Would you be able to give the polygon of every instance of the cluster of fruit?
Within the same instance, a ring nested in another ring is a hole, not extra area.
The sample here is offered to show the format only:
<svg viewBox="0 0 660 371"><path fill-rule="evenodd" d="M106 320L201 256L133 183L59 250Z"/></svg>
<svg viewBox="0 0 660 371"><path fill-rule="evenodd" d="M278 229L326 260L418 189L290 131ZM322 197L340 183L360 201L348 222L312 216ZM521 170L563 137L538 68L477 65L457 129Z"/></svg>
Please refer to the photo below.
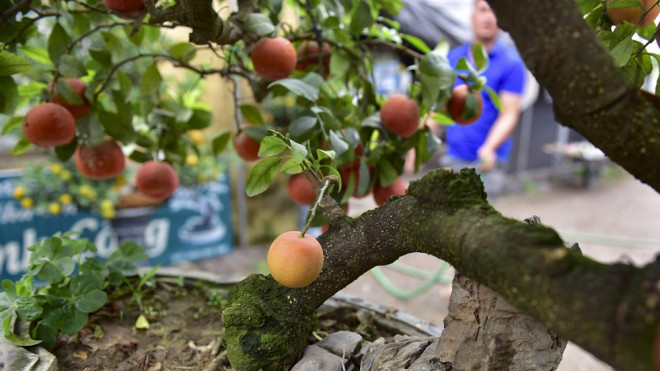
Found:
<svg viewBox="0 0 660 371"><path fill-rule="evenodd" d="M51 101L42 103L29 110L22 124L22 130L27 140L40 147L49 148L71 144L76 138L76 120L80 119L89 113L90 107L89 102L85 96L86 84L76 78L62 78L66 88L70 89L77 96L72 99L65 99L58 93L56 84L51 84L49 89L53 95ZM89 179L98 180L110 179L118 176L123 172L126 162L126 157L121 148L115 140L107 139L99 144L92 144L78 143L74 155L74 161L79 172ZM135 177L135 183L139 192L151 198L162 199L168 198L176 189L178 185L178 178L177 174L171 165L163 162L149 161L141 165Z"/></svg>

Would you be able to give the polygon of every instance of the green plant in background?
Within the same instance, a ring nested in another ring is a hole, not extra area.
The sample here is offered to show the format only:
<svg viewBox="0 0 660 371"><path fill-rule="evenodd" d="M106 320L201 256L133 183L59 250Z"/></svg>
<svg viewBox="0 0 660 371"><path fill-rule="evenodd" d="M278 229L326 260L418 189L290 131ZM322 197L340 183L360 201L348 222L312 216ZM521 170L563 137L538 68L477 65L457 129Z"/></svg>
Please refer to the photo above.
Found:
<svg viewBox="0 0 660 371"><path fill-rule="evenodd" d="M107 301L106 289L120 285L125 276L137 274L137 263L149 258L143 247L134 242L124 242L103 262L89 255L97 251L96 246L87 239L73 239L74 232L50 237L28 248L31 253L28 272L18 281L2 280L1 285L3 291L0 295L0 320L2 325L0 332L15 345L28 346L40 343L48 349L55 345L59 333L74 334L83 328L88 322L89 314L99 310ZM12 327L17 319L31 323L29 337L17 335ZM44 286L32 287L36 279L42 281Z"/></svg>

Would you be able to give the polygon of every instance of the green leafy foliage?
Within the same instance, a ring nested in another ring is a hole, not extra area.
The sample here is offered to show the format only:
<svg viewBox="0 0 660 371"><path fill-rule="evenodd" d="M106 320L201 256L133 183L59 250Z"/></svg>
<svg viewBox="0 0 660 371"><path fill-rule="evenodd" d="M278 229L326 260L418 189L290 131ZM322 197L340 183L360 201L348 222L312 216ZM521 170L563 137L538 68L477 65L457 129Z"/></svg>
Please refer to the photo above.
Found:
<svg viewBox="0 0 660 371"><path fill-rule="evenodd" d="M58 332L74 334L86 325L90 314L100 309L106 302L108 297L105 291L111 278L117 275L136 274L137 270L135 264L148 258L142 246L132 242L122 243L104 263L88 255L97 251L96 246L86 239L75 239L73 234L55 235L27 248L31 253L28 272L16 283L6 280L0 282L2 290L0 294L0 320L2 324L1 333L11 342L20 346L28 346L40 343L49 348L54 346ZM34 323L29 337L19 336L12 329L15 319ZM33 289L35 276L47 284Z"/></svg>

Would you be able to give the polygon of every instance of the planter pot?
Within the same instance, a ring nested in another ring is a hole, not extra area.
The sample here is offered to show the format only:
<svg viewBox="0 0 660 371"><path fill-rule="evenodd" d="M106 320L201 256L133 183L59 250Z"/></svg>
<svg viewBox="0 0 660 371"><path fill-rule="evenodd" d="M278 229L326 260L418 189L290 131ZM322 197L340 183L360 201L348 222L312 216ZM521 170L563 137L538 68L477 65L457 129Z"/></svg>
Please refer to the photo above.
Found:
<svg viewBox="0 0 660 371"><path fill-rule="evenodd" d="M153 369L185 367L202 370L228 367L223 344L223 331L219 314L223 298L242 277L213 274L208 272L183 270L175 268L160 268L156 275L157 285L155 289L145 289L142 311L136 305L115 299L90 318L90 325L68 340L65 345L54 352L60 362L60 369L73 370L113 368L130 369L141 367ZM438 336L441 331L439 327L405 313L375 304L347 294L338 293L323 304L317 311L319 327L315 334L333 333L319 342L309 346L300 362L307 361L322 349L324 357L332 357L347 362L352 359L352 368L364 355L368 347L360 346L381 337L397 334L419 337ZM356 345L349 356L344 348L344 355L332 355L332 343L346 345L346 339L353 339ZM140 313L147 313L150 329L134 327L141 322L135 320ZM45 360L53 355L38 347L30 349L36 358ZM373 337L363 339L353 327L362 328L360 334L373 333ZM39 369L26 367L15 370L53 371L53 368ZM294 369L304 369L304 365L298 364ZM183 320L175 319L179 315L183 315ZM114 327L120 322L124 328ZM181 340L181 344L175 343L176 339ZM103 358L108 360L104 365Z"/></svg>

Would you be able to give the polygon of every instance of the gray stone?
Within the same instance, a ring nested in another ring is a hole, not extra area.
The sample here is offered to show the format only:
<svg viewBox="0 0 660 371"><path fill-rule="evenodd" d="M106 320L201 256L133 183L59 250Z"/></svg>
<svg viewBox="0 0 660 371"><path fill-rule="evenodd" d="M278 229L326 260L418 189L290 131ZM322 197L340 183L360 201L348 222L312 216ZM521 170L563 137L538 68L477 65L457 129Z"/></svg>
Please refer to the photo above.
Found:
<svg viewBox="0 0 660 371"><path fill-rule="evenodd" d="M316 345L311 345L306 347L302 357L290 371L343 371L346 358L343 359Z"/></svg>
<svg viewBox="0 0 660 371"><path fill-rule="evenodd" d="M325 349L334 354L341 357L348 358L358 349L362 341L362 336L356 333L348 331L339 331L329 335L315 345Z"/></svg>

